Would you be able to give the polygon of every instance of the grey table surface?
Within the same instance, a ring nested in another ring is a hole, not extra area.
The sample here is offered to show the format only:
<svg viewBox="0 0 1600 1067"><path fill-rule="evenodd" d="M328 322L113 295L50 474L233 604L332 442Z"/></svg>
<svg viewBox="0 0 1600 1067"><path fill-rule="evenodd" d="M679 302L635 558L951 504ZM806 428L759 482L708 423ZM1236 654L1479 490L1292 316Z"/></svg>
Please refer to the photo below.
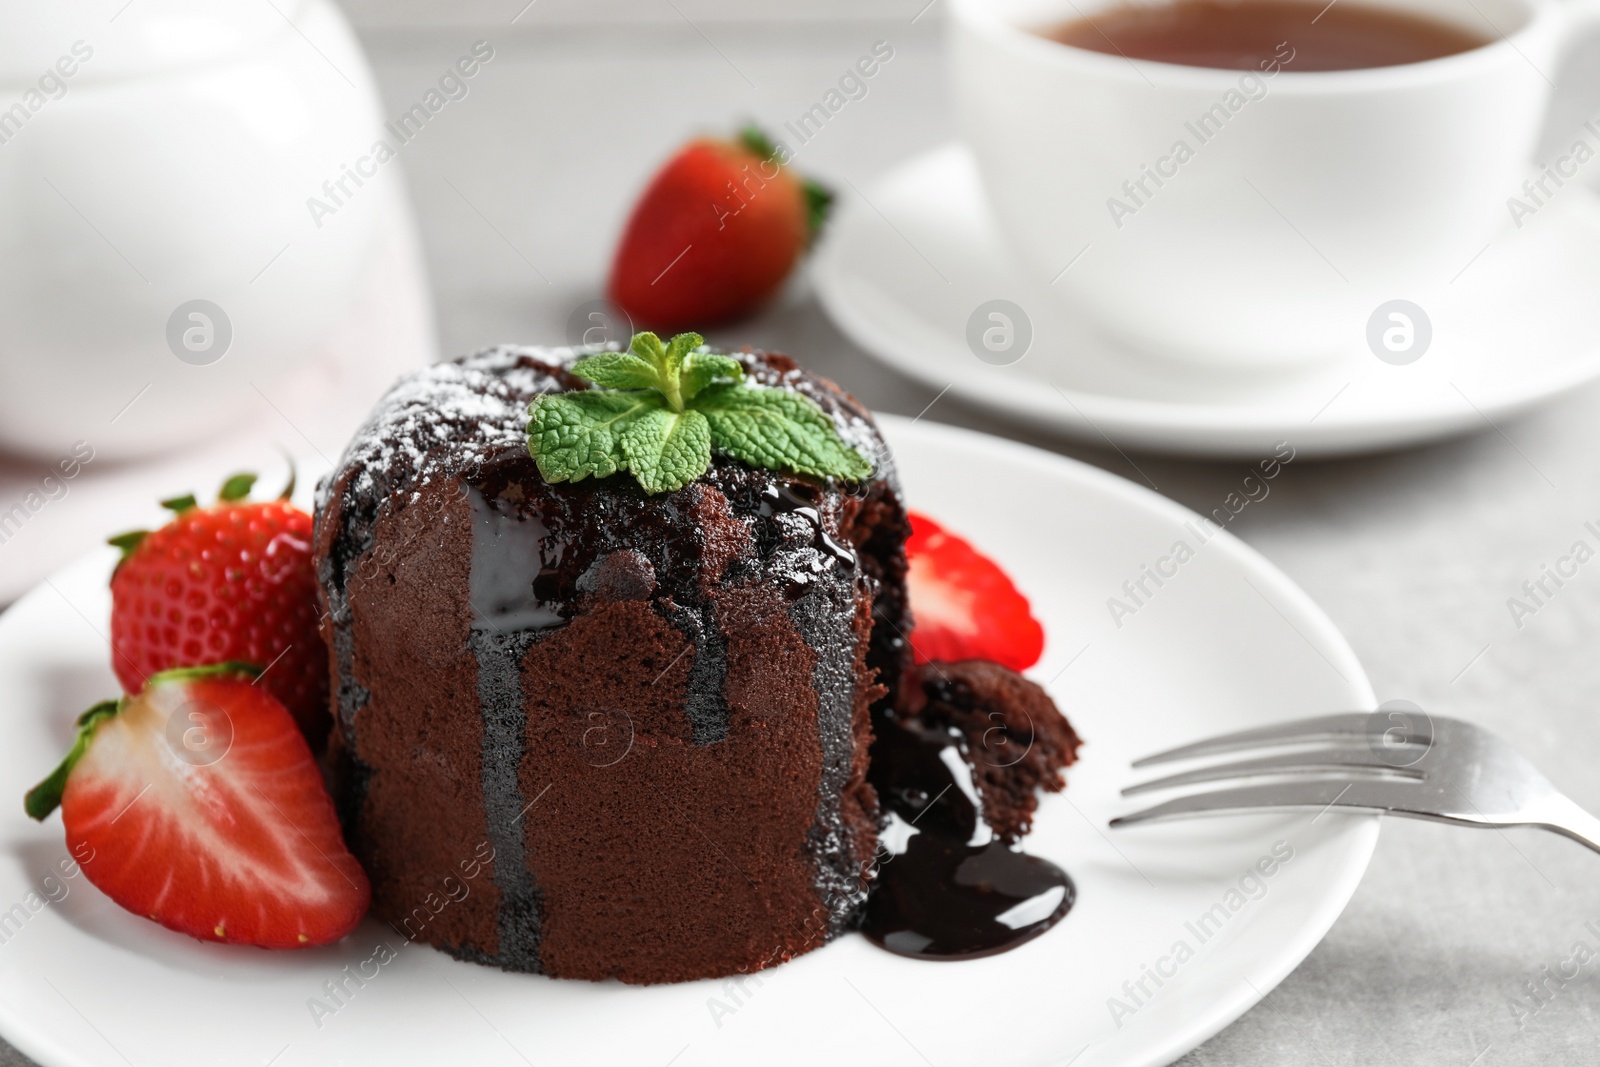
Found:
<svg viewBox="0 0 1600 1067"><path fill-rule="evenodd" d="M432 273L444 352L457 353L501 341L559 342L572 309L596 295L627 204L648 172L682 138L754 117L775 128L810 107L874 41L890 41L895 57L804 151L801 167L846 189L951 136L936 10L923 19L803 26L667 23L621 31L600 27L381 30L363 33L390 114L411 106L476 39L490 39L496 55L475 80L402 154ZM1600 654L1600 566L1585 568L1519 628L1506 602L1580 539L1600 548L1582 524L1600 518L1600 389L1589 388L1499 428L1414 451L1338 461L1294 463L1229 527L1310 592L1354 645L1381 699L1402 698L1501 730L1580 803L1600 811ZM1398 1064L1436 1066L1600 1062L1600 961L1562 983L1546 978L1580 941L1600 955L1600 858L1551 835L1467 831L1391 820L1363 883L1323 943L1262 1004L1181 1061L1184 1067L1295 1064ZM836 331L801 284L763 316L728 332L724 339L787 350L845 385L872 407L1015 437L1104 468L1206 513L1237 485L1244 467L1087 448L1023 431L958 403L886 370ZM29 1062L0 1044L0 1067ZM1575 95L1561 105L1568 119L1584 110Z"/></svg>

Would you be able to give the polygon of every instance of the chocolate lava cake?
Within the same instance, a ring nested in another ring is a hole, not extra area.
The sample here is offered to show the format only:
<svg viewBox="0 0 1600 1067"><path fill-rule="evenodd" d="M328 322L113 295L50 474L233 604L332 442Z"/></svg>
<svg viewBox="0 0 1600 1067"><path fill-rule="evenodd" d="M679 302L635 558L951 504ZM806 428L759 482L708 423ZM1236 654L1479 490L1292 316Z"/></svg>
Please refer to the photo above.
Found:
<svg viewBox="0 0 1600 1067"><path fill-rule="evenodd" d="M402 933L471 960L555 976L657 983L755 971L813 949L862 920L882 816L868 773L874 715L944 714L931 728L972 738L1026 715L1030 758L974 777L990 822L1010 840L1025 829L1037 785L1056 789L1078 743L1045 694L1008 671L1002 680L979 664L920 680L909 659L904 545L909 529L892 463L868 412L847 394L778 354L735 352L750 383L809 396L833 421L840 437L875 463L875 474L853 485L774 472L718 456L704 474L674 492L649 495L629 476L549 484L530 455L525 431L530 403L543 394L591 388L570 369L588 350L500 347L418 372L390 390L318 492L315 547L333 682L334 727L326 760L349 844L372 878L374 913Z"/></svg>
<svg viewBox="0 0 1600 1067"><path fill-rule="evenodd" d="M865 780L870 705L905 665L904 513L887 459L872 480L848 491L718 458L704 476L674 493L649 497L629 477L547 485L529 455L525 433L529 404L538 394L588 387L567 371L579 352L501 347L416 374L389 392L320 492L315 548L335 683L334 783L352 847L372 876L376 915L462 957L561 976L657 983L757 969L811 949L844 929L865 898L862 875L875 850L876 800ZM866 411L829 382L803 374L782 355L741 355L751 381L801 391L833 416L842 436L869 456L887 455ZM485 874L466 882L467 864L493 851Z"/></svg>

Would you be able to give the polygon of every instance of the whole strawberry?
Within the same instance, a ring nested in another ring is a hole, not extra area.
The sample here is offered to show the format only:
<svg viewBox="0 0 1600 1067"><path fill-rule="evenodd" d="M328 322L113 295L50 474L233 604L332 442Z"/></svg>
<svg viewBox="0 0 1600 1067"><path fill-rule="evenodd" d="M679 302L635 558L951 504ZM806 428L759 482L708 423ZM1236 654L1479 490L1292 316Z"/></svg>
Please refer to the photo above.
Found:
<svg viewBox="0 0 1600 1067"><path fill-rule="evenodd" d="M329 730L327 655L319 632L315 576L311 558L312 519L287 500L293 481L280 499L266 502L247 500L256 476L241 473L226 481L215 505L201 508L191 495L162 502L177 516L158 531L134 531L109 540L125 553L111 580L113 602L111 624L114 670L125 691L138 694L151 676L166 670L228 660L251 663L263 671L261 683L287 707L314 750L322 744Z"/></svg>
<svg viewBox="0 0 1600 1067"><path fill-rule="evenodd" d="M800 180L782 164L788 155L752 126L733 141L698 139L685 146L656 173L633 210L615 255L608 286L608 298L641 327L662 331L716 324L749 313L773 297L820 228L832 195L818 185Z"/></svg>

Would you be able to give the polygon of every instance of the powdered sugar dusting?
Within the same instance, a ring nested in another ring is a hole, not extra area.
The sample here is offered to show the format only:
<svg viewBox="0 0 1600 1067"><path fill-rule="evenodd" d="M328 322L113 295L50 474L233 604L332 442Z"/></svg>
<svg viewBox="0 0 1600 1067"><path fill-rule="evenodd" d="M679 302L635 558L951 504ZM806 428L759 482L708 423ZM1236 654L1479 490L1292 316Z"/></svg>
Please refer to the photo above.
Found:
<svg viewBox="0 0 1600 1067"><path fill-rule="evenodd" d="M565 374L572 363L592 350L503 345L452 361L436 364L400 380L384 397L348 446L337 473L350 477L340 490L360 499L397 499L415 503L435 477L460 475L507 453L525 449L529 405L539 394L563 391L585 384ZM337 475L319 487L318 510L326 506L328 494L344 480Z"/></svg>
<svg viewBox="0 0 1600 1067"><path fill-rule="evenodd" d="M588 387L567 372L578 359L617 346L572 348L502 345L451 361L436 364L399 381L384 397L348 447L334 476L319 486L317 506L322 511L335 485L356 499L376 504L388 500L416 503L435 477L457 477L513 452L525 450L529 405L541 394ZM748 350L731 354L743 361L750 379L758 385L790 389L812 398L829 414L842 438L879 467L875 477L894 480L889 455L866 410L782 357Z"/></svg>

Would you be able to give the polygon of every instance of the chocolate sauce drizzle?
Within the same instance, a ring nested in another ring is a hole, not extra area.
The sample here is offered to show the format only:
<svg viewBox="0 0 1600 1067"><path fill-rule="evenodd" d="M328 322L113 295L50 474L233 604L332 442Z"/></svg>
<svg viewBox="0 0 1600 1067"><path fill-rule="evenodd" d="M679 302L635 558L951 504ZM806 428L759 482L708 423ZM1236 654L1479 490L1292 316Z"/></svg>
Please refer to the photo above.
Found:
<svg viewBox="0 0 1600 1067"><path fill-rule="evenodd" d="M968 959L1004 952L1038 936L1061 919L1075 902L1075 886L1060 868L997 837L983 818L965 742L959 731L940 729L881 709L875 717L869 776L888 815L876 877L866 894L842 873L820 871L833 922L841 925L864 903L861 928L868 939L891 952L922 959ZM526 805L516 777L525 727L518 664L533 640L564 623L572 605L555 590L571 583L560 573L576 564L574 541L549 529L537 510L489 500L476 487L468 489L474 524L471 596L475 619L472 646L480 667L479 689L484 718L483 790L497 858L496 881L502 893L499 961L524 970L539 970L540 896L512 816ZM836 631L848 587L819 580L835 566L851 573L860 564L855 550L831 537L807 486L773 480L760 487L754 502L758 539L766 538L768 559L782 553L791 617L818 657L814 687L821 700L838 705L818 720L837 724L835 735L823 735L824 781L809 844L819 854L846 854L846 843L827 813L849 773L848 702L852 699L851 650ZM712 674L690 689L720 695L725 652L714 622L687 608L676 609L673 622L696 643L696 663ZM617 553L638 555L634 568L649 571L650 563L635 549L600 554L573 587L576 594L623 580ZM726 715L690 707L695 743L712 745L726 737Z"/></svg>
<svg viewBox="0 0 1600 1067"><path fill-rule="evenodd" d="M1043 933L1067 914L1075 900L1075 886L1066 873L1049 861L1024 853L995 835L985 821L970 767L970 755L959 731L939 729L886 712L877 717L868 775L890 820L881 837L878 872L866 905L862 931L869 940L896 954L923 959L952 960L978 958L1007 951Z"/></svg>
<svg viewBox="0 0 1600 1067"><path fill-rule="evenodd" d="M853 569L858 562L856 554L849 546L839 544L828 532L815 502L800 494L800 483L787 484L774 480L762 490L758 513L763 519L782 514L796 514L811 524L817 544L836 561L848 569Z"/></svg>
<svg viewBox="0 0 1600 1067"><path fill-rule="evenodd" d="M501 895L497 918L497 963L537 973L542 932L542 895L531 874L518 822L527 805L520 788L518 770L523 753L526 722L519 664L540 631L562 622L554 607L540 599L530 582L516 578L537 573L562 554L564 546L550 537L537 516L513 514L492 505L477 488L467 488L473 523L472 555L469 585L474 624L469 643L479 666L478 687L483 726L481 780L488 838L494 851L493 879Z"/></svg>

